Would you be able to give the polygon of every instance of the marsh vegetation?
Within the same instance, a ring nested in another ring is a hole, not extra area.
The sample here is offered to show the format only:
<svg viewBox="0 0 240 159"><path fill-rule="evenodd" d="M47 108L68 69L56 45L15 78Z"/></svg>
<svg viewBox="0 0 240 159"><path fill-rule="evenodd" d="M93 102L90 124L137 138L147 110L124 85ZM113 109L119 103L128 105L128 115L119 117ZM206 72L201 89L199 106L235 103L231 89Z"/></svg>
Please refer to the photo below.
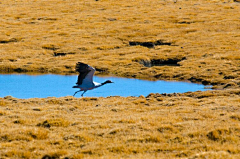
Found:
<svg viewBox="0 0 240 159"><path fill-rule="evenodd" d="M0 99L0 122L1 126L0 135L1 146L0 151L1 157L16 158L40 158L46 155L57 158L150 158L240 158L240 149L239 142L240 128L239 123L240 119L239 112L240 102L239 97L240 91L212 91L176 94L151 94L146 97L125 97L91 98L87 97L83 98L75 98L70 96L58 98L26 99L19 99L8 96L4 98Z"/></svg>

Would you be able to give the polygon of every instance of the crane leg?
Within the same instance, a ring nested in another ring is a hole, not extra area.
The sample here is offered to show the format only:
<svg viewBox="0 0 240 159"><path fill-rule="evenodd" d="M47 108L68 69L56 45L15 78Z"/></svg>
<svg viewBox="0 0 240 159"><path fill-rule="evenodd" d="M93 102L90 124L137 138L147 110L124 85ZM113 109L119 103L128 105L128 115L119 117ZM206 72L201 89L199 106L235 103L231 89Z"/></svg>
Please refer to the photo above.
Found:
<svg viewBox="0 0 240 159"><path fill-rule="evenodd" d="M84 91L81 96L83 97L83 94L87 91Z"/></svg>
<svg viewBox="0 0 240 159"><path fill-rule="evenodd" d="M74 96L79 92L83 90L81 90L77 91L76 91L73 96Z"/></svg>

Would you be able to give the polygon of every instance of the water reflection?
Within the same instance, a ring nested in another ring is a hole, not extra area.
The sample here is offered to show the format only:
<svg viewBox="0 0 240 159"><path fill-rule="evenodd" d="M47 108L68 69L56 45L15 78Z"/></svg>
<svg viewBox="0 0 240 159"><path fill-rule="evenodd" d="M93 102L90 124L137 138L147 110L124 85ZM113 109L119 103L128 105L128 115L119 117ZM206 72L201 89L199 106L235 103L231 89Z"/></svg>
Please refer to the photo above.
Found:
<svg viewBox="0 0 240 159"><path fill-rule="evenodd" d="M4 97L9 95L17 98L21 98L25 99L28 98L32 98L59 97L72 95L78 90L71 87L76 84L77 76L75 75L55 75L51 74L43 75L36 75L14 74L2 74L0 77L1 86L0 84L0 97ZM99 77L95 76L93 80L100 83L108 79L114 82L113 84L109 84L87 92L83 95L86 97L96 97L119 96L138 96L142 95L146 96L151 93L181 93L189 91L205 91L204 86L205 85L183 82L154 81L150 81L135 79L124 78L112 77ZM81 93L77 93L76 97L80 97Z"/></svg>

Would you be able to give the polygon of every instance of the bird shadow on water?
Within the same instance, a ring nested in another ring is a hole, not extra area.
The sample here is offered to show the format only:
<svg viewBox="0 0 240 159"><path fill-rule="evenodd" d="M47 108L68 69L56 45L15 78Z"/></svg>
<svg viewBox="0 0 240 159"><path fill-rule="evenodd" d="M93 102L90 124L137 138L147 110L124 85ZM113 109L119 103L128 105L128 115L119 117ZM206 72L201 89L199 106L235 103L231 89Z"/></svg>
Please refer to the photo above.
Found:
<svg viewBox="0 0 240 159"><path fill-rule="evenodd" d="M51 74L39 75L13 74L2 74L0 77L1 86L0 84L0 97L11 96L24 99L31 98L61 97L66 96L71 96L78 90L71 87L76 84L77 76L75 75L55 75ZM205 91L210 89L205 89L205 85L186 82L164 81L151 81L135 79L115 77L104 77L94 76L94 81L98 82L102 82L106 80L110 80L114 82L103 87L100 87L96 89L87 91L84 95L86 97L97 97L120 96L126 97L129 96L146 96L151 93L182 93L190 91ZM76 94L75 98L76 97L81 97L81 94Z"/></svg>

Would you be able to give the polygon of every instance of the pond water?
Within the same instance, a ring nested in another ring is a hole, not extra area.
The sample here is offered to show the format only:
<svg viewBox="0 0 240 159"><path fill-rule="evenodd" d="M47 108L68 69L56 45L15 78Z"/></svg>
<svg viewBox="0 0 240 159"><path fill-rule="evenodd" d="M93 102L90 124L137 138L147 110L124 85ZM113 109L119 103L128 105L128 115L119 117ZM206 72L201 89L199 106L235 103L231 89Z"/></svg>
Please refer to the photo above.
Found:
<svg viewBox="0 0 240 159"><path fill-rule="evenodd" d="M24 99L31 98L59 97L68 96L72 96L78 89L71 87L75 85L77 79L77 75L55 75L51 74L39 75L13 74L0 74L0 97L11 96ZM207 90L204 85L185 82L154 81L114 77L101 77L95 76L94 81L101 83L108 79L115 83L108 84L93 90L87 91L84 95L84 97L96 97L119 96L125 96L123 97L132 96L139 96L141 95L146 96L151 93L181 93L191 91L203 91ZM74 96L77 97L81 97L82 92L80 92Z"/></svg>

